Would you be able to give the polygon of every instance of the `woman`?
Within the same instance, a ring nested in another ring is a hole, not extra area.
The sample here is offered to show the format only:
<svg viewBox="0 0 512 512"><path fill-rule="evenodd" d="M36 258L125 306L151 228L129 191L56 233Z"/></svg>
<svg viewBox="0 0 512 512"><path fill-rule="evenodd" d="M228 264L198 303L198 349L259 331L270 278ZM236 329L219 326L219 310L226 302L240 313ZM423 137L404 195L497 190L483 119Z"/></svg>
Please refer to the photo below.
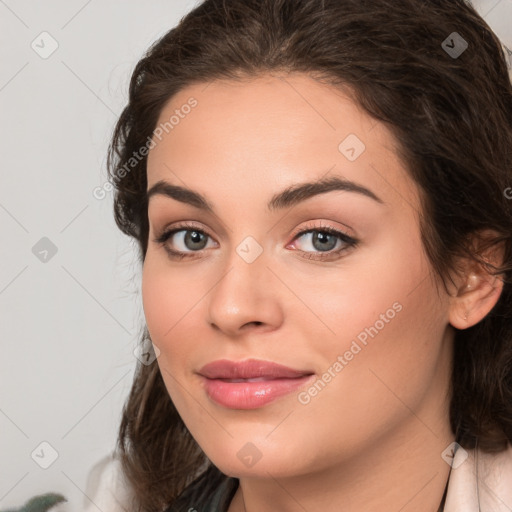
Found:
<svg viewBox="0 0 512 512"><path fill-rule="evenodd" d="M114 218L122 231L137 240L142 264L142 295L147 326L143 339L146 360L139 367L121 419L117 460L131 493L129 511L339 511L394 510L424 512L467 510L509 510L512 505L512 367L511 270L512 90L500 41L471 6L461 0L205 0L152 47L136 67L131 80L129 102L118 121L111 145L109 170L116 189Z"/></svg>

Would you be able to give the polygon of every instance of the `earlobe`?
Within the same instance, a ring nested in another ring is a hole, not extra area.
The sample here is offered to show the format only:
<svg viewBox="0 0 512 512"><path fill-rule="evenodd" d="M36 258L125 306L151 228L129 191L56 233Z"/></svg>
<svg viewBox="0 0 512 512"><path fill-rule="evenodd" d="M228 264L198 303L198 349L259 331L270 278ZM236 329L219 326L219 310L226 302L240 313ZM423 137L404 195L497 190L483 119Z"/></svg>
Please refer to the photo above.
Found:
<svg viewBox="0 0 512 512"><path fill-rule="evenodd" d="M481 321L493 308L498 301L503 288L503 281L499 276L495 276L488 273L481 267L479 272L471 272L459 288L456 295L452 299L449 315L449 323L454 327L458 329L465 329L471 327Z"/></svg>

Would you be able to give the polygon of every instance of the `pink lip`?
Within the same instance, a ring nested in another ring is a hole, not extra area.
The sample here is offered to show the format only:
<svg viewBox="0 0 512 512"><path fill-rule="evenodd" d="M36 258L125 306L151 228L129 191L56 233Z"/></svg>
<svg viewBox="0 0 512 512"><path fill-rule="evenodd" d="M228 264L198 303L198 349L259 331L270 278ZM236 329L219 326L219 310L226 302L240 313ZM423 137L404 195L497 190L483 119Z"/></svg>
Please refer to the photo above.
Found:
<svg viewBox="0 0 512 512"><path fill-rule="evenodd" d="M260 360L250 359L239 362L224 360L215 361L204 366L198 372L203 378L203 382L206 392L211 399L217 403L228 408L239 409L254 409L262 406L302 386L313 377L313 372L306 370L297 370L271 362Z"/></svg>

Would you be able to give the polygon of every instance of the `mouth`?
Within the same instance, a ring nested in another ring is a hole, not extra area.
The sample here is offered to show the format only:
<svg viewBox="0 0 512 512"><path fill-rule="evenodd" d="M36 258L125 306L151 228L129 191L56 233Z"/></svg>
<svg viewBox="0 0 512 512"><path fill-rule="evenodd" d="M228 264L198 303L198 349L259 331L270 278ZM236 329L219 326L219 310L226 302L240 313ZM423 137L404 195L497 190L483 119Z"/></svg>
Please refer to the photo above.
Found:
<svg viewBox="0 0 512 512"><path fill-rule="evenodd" d="M295 378L313 374L312 370L300 370L269 361L251 359L240 361L233 361L224 359L215 361L204 366L197 372L204 377L211 379L239 379L243 380L254 379L264 379Z"/></svg>
<svg viewBox="0 0 512 512"><path fill-rule="evenodd" d="M221 378L217 379L220 380L224 382L236 383L245 382L262 382L270 380L268 377L255 377L257 378L237 379L233 379Z"/></svg>
<svg viewBox="0 0 512 512"><path fill-rule="evenodd" d="M209 398L218 405L232 409L256 409L265 405L298 389L314 378L314 373L309 370L299 370L275 363L261 360L251 359L239 362L224 360L215 361L206 365L198 372L202 379L203 386Z"/></svg>

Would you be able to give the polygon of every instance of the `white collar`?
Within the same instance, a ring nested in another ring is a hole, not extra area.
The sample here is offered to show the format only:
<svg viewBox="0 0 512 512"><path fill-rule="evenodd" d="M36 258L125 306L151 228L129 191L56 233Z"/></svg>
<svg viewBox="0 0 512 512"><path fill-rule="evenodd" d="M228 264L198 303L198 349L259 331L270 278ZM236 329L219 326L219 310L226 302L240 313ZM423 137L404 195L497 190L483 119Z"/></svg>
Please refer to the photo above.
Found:
<svg viewBox="0 0 512 512"><path fill-rule="evenodd" d="M448 486L444 512L512 512L512 447L508 443L507 450L496 453L486 453L479 449L473 450L465 450L460 447L455 451Z"/></svg>

